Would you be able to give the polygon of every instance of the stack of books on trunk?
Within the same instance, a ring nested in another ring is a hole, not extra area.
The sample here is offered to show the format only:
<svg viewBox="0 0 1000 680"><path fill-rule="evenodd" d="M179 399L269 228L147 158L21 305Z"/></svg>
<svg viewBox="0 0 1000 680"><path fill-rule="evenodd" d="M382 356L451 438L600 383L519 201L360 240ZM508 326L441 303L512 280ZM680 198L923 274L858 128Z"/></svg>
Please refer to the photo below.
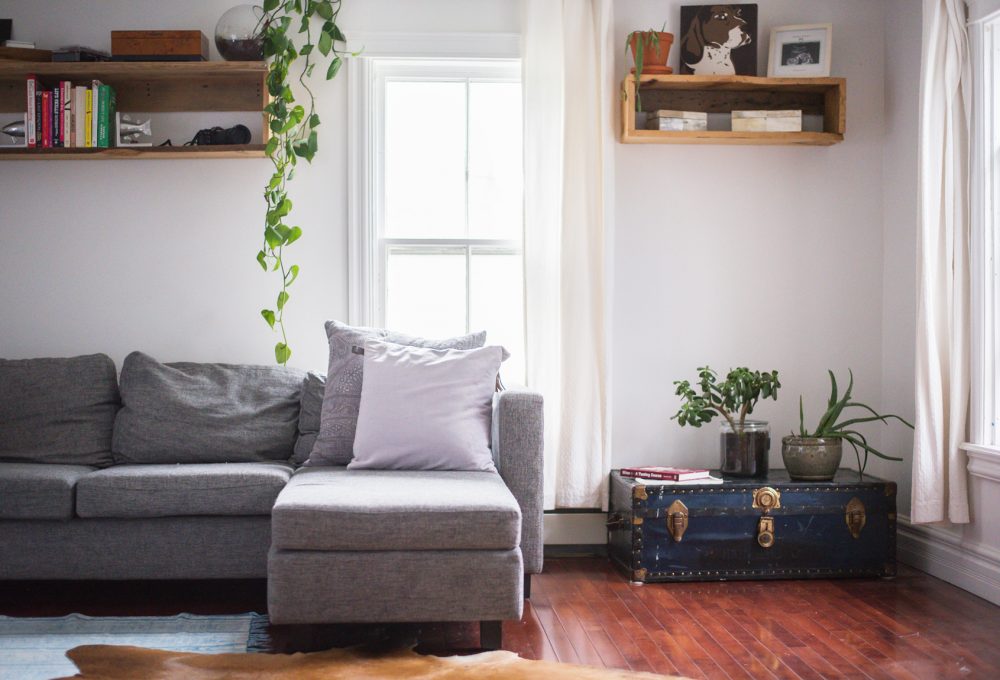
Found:
<svg viewBox="0 0 1000 680"><path fill-rule="evenodd" d="M719 477L713 477L708 469L694 469L671 467L648 466L644 467L625 467L620 470L621 476L644 480L650 480L666 484L720 484L724 481Z"/></svg>

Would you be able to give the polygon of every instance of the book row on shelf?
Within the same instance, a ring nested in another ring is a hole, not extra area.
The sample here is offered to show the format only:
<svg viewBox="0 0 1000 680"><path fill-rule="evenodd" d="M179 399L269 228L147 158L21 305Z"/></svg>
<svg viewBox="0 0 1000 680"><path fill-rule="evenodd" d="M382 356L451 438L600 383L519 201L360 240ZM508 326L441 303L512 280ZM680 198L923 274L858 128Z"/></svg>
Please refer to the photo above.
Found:
<svg viewBox="0 0 1000 680"><path fill-rule="evenodd" d="M97 79L86 85L75 84L66 80L60 81L53 87L45 86L35 75L29 75L26 84L26 113L25 128L26 146L30 148L108 148L114 145L114 128L116 99L115 90Z"/></svg>

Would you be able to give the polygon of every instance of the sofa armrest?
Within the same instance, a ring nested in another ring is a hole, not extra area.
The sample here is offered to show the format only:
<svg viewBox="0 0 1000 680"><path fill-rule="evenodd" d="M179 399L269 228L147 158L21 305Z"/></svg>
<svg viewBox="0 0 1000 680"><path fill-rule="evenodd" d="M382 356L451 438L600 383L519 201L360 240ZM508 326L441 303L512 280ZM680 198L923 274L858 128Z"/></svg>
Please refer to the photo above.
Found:
<svg viewBox="0 0 1000 680"><path fill-rule="evenodd" d="M519 504L522 515L521 550L526 574L541 573L543 557L543 400L539 393L522 390L507 390L497 393L494 401L493 416L493 453L501 476Z"/></svg>

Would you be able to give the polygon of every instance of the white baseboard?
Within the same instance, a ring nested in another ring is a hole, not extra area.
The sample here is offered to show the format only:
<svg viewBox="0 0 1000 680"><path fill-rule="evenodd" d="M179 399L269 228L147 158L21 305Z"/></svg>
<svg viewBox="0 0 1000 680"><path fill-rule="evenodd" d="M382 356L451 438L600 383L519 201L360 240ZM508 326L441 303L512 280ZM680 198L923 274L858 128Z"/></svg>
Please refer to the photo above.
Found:
<svg viewBox="0 0 1000 680"><path fill-rule="evenodd" d="M908 517L900 515L897 524L897 559L902 562L973 593L995 604L1000 605L1000 551L985 545L963 543L958 535L938 527L910 524Z"/></svg>

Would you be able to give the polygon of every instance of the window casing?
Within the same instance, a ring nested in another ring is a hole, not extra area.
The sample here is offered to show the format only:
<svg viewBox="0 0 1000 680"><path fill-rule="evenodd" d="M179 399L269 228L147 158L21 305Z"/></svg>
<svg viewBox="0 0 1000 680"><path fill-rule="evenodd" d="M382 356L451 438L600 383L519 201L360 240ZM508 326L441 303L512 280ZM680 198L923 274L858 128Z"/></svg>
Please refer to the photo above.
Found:
<svg viewBox="0 0 1000 680"><path fill-rule="evenodd" d="M974 13L969 28L974 84L972 131L971 206L972 282L971 296L973 328L972 362L971 444L1000 451L1000 356L1000 209L1000 3L986 0L970 6Z"/></svg>
<svg viewBox="0 0 1000 680"><path fill-rule="evenodd" d="M430 337L444 337L486 328L490 344L503 344L512 354L503 371L505 381L519 383L524 381L523 212L520 63L517 59L422 59L372 58L357 60L351 76L358 79L350 112L352 130L361 138L352 145L351 318L354 323L379 326Z"/></svg>

